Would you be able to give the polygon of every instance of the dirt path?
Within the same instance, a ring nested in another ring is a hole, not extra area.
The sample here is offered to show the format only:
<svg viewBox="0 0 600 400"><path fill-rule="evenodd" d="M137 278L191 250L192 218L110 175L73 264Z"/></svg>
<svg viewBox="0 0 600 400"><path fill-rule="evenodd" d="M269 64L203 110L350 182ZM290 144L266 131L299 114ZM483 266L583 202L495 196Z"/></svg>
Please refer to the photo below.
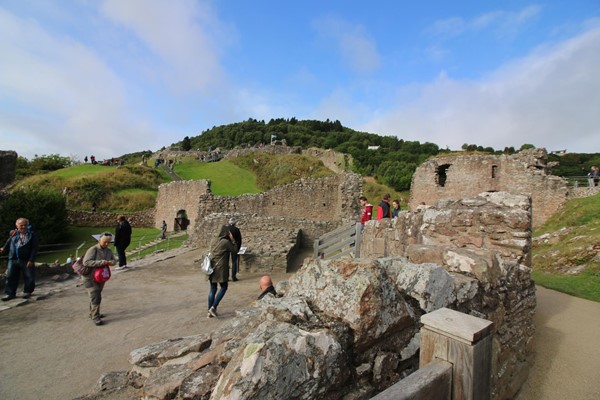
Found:
<svg viewBox="0 0 600 400"><path fill-rule="evenodd" d="M206 319L208 283L193 260L201 255L193 251L129 271L115 273L103 291L102 313L106 314L105 325L96 327L88 317L88 296L84 288L75 286L47 298L0 312L0 400L49 399L70 399L88 393L104 372L131 369L127 359L132 350L166 339L213 331L221 322L234 316L235 309L244 307L251 303L259 293L258 284L259 274L242 273L238 282L230 282L229 289L219 308L220 319ZM284 272L272 274L275 282L288 278Z"/></svg>
<svg viewBox="0 0 600 400"><path fill-rule="evenodd" d="M132 350L164 339L209 332L234 315L234 311L251 303L258 294L258 274L241 274L240 281L232 283L219 309L222 316L218 319L206 319L206 299L209 286L193 261L202 254L193 251L174 257L160 256L156 259L138 260L136 270L116 273L104 289L102 312L107 315L105 325L97 327L87 318L88 300L86 290L71 283L70 288L47 298L0 312L0 399L71 399L89 392L104 372L130 369L127 357ZM517 400L560 399L593 400L600 397L600 304L576 298L538 287L538 311L535 319L537 327L537 360L528 380ZM277 273L272 275L275 281L289 279L289 274Z"/></svg>

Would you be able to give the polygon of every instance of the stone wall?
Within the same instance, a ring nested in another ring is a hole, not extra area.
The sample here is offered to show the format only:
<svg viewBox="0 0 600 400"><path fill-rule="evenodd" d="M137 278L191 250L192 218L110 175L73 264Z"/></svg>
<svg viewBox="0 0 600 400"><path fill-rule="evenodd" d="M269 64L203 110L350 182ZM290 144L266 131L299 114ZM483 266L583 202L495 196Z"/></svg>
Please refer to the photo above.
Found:
<svg viewBox="0 0 600 400"><path fill-rule="evenodd" d="M397 219L366 222L361 239L361 257L369 258L388 257L404 257L411 263L422 265L415 273L420 275L434 297L413 296L418 300L425 311L448 307L494 321L495 327L493 365L494 399L512 399L526 379L532 358L534 327L532 319L535 309L535 286L530 274L531 252L531 200L526 196L512 195L505 192L491 193L483 193L476 197L454 201L442 201L436 207L420 206L413 212L403 211ZM410 277L406 277L407 293L411 294L415 284ZM450 292L450 288L460 288L460 299ZM441 266L442 270L431 271L431 265Z"/></svg>
<svg viewBox="0 0 600 400"><path fill-rule="evenodd" d="M551 175L545 149L531 149L512 155L462 155L433 158L420 165L414 173L411 186L410 209L415 210L417 206L423 203L431 205L442 199L454 200L484 192L492 192L503 191L531 196L533 208L533 226L539 226L559 209L567 199L568 194L567 181L559 177Z"/></svg>
<svg viewBox="0 0 600 400"><path fill-rule="evenodd" d="M249 254L242 258L242 267L251 270L286 270L290 267L286 262L301 248L311 248L314 240L323 234L336 228L345 222L357 219L360 212L357 195L362 192L362 179L358 174L344 173L336 176L316 179L304 178L290 184L281 186L260 194L233 197L225 196L215 196L210 193L203 194L197 200L198 208L193 225L193 232L189 241L195 247L208 248L222 225L232 217L236 219L243 236L243 245L248 247Z"/></svg>
<svg viewBox="0 0 600 400"><path fill-rule="evenodd" d="M0 188L2 188L13 182L15 178L17 157L17 153L14 151L4 151L0 150Z"/></svg>
<svg viewBox="0 0 600 400"><path fill-rule="evenodd" d="M201 202L207 198L206 195L210 193L210 182L205 180L187 181L176 181L160 185L158 189L158 193L155 205L154 221L153 226L157 228L161 228L163 220L167 222L168 230L173 230L175 224L175 220L180 210L185 210L190 223L187 229L190 231L194 229L198 218L201 206Z"/></svg>
<svg viewBox="0 0 600 400"><path fill-rule="evenodd" d="M70 225L83 226L100 227L115 226L117 218L121 214L106 212L93 212L87 211L67 210L67 218ZM147 228L154 227L155 218L154 214L154 210L147 210L142 212L128 213L124 214L130 223L132 227Z"/></svg>

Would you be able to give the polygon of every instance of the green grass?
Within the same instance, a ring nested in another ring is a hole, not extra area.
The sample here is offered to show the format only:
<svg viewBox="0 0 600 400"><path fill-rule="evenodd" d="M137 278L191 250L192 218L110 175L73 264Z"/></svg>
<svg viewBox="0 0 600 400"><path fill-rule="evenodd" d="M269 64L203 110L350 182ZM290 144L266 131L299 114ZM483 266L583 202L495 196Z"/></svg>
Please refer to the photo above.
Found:
<svg viewBox="0 0 600 400"><path fill-rule="evenodd" d="M547 234L551 236L549 242L533 245L532 254L533 280L539 285L589 300L600 301L600 263L597 256L600 245L600 194L589 197L570 200L542 226L535 229L534 234L536 238ZM581 269L581 273L575 274L566 272Z"/></svg>
<svg viewBox="0 0 600 400"><path fill-rule="evenodd" d="M175 165L174 170L177 175L186 180L210 179L211 183L211 189L213 194L220 196L237 196L243 194L253 194L262 192L257 186L255 176L250 172L237 166L230 161L224 160L217 162L206 163L190 158L184 158L181 162Z"/></svg>
<svg viewBox="0 0 600 400"><path fill-rule="evenodd" d="M70 226L68 229L68 235L63 243L49 246L40 246L38 256L36 261L39 263L51 263L58 259L60 263L64 263L69 256L73 257L83 256L87 250L98 242L91 235L98 234L106 231L114 234L114 226L108 227L82 227ZM160 229L150 228L133 228L132 237L132 241L127 251L130 251L150 242L160 236ZM178 237L176 242L174 239L170 245L173 249L173 243L177 243L180 247L182 239ZM153 251L150 250L141 254L144 255ZM161 246L166 247L167 243Z"/></svg>
<svg viewBox="0 0 600 400"><path fill-rule="evenodd" d="M73 166L61 169L48 173L48 175L63 178L69 178L78 177L82 175L93 175L104 172L110 169L114 169L117 167L111 166L106 166L87 164L80 164L82 165Z"/></svg>
<svg viewBox="0 0 600 400"><path fill-rule="evenodd" d="M591 271L585 271L577 275L572 275L554 274L538 270L534 270L532 276L536 284L546 288L551 289L589 300L600 302L600 275Z"/></svg>

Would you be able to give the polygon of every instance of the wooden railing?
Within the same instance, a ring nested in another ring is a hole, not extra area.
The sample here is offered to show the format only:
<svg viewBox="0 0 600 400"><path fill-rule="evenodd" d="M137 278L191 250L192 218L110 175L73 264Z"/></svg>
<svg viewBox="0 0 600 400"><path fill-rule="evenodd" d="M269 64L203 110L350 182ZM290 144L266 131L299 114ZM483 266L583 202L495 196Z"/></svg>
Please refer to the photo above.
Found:
<svg viewBox="0 0 600 400"><path fill-rule="evenodd" d="M492 329L494 323L449 309L443 308L422 316L420 359L420 369L371 399L373 400L489 400L491 392Z"/></svg>
<svg viewBox="0 0 600 400"><path fill-rule="evenodd" d="M361 224L353 222L344 225L326 234L315 240L314 245L314 257L324 259L335 259L352 254L357 259L360 255L360 236L362 228Z"/></svg>

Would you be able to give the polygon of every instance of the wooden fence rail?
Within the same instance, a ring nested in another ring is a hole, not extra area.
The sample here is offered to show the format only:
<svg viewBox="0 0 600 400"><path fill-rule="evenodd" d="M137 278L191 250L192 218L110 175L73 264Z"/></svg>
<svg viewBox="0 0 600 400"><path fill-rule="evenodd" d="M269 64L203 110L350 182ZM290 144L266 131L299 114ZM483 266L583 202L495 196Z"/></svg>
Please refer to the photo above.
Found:
<svg viewBox="0 0 600 400"><path fill-rule="evenodd" d="M314 245L314 257L324 259L334 259L353 254L356 259L360 256L360 236L362 228L360 223L351 222L340 227L335 230L328 233L315 240Z"/></svg>
<svg viewBox="0 0 600 400"><path fill-rule="evenodd" d="M489 321L448 309L443 308L422 316L420 360L420 369L377 395L372 400L474 400L489 400L491 392L492 333L493 323Z"/></svg>

